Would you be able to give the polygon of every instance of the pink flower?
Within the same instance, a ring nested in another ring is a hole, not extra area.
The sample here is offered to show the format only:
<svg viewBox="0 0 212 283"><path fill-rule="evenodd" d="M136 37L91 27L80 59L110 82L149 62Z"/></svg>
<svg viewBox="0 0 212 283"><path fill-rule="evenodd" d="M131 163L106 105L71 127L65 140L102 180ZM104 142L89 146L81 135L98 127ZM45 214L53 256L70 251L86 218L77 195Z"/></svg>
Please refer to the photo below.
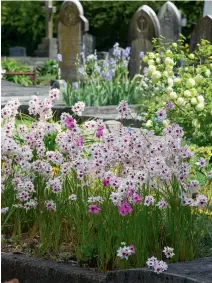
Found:
<svg viewBox="0 0 212 283"><path fill-rule="evenodd" d="M129 203L127 202L126 202L122 204L121 205L118 209L119 213L123 216L125 216L132 212L133 210Z"/></svg>
<svg viewBox="0 0 212 283"><path fill-rule="evenodd" d="M104 178L102 181L102 184L106 187L110 185L110 178L106 177L108 178Z"/></svg>
<svg viewBox="0 0 212 283"><path fill-rule="evenodd" d="M143 201L143 199L138 193L134 193L131 198L134 203L139 203Z"/></svg>
<svg viewBox="0 0 212 283"><path fill-rule="evenodd" d="M89 213L94 214L98 214L101 210L97 205L93 204L91 204L90 206L89 204L88 211Z"/></svg>
<svg viewBox="0 0 212 283"><path fill-rule="evenodd" d="M99 126L96 133L96 137L99 138L102 136L103 136L103 132L104 128L101 126Z"/></svg>
<svg viewBox="0 0 212 283"><path fill-rule="evenodd" d="M82 136L80 136L79 140L77 142L77 146L83 146L84 144L84 137Z"/></svg>
<svg viewBox="0 0 212 283"><path fill-rule="evenodd" d="M75 127L74 119L71 117L67 117L65 121L65 124L66 128L71 129Z"/></svg>

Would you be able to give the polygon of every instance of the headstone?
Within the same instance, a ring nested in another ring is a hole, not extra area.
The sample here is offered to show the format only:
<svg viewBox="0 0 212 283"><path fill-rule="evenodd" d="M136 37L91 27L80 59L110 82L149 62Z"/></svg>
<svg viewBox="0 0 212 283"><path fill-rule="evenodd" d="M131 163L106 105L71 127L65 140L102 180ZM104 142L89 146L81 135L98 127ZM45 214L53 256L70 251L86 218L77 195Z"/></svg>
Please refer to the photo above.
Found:
<svg viewBox="0 0 212 283"><path fill-rule="evenodd" d="M209 0L205 0L204 2L203 17L207 15L208 15L212 16L212 1L211 0L207 1Z"/></svg>
<svg viewBox="0 0 212 283"><path fill-rule="evenodd" d="M55 38L53 38L53 13L57 12L56 11L56 7L52 6L52 0L46 0L45 3L45 7L42 7L46 15L46 25L45 30L46 34L44 39L43 37L41 44L38 45L38 50L35 51L36 56L39 57L48 57L52 59L56 59L57 55L57 39Z"/></svg>
<svg viewBox="0 0 212 283"><path fill-rule="evenodd" d="M59 48L59 52L62 56L62 61L60 62L61 78L68 81L77 81L77 70L76 61L77 57L83 50L83 37L84 33L88 31L88 20L84 16L83 8L81 4L78 0L66 0L61 7L59 19L58 32Z"/></svg>
<svg viewBox="0 0 212 283"><path fill-rule="evenodd" d="M25 47L15 46L17 47L13 47L9 48L9 56L12 57L25 57L26 55L26 49Z"/></svg>
<svg viewBox="0 0 212 283"><path fill-rule="evenodd" d="M201 19L201 20L196 26L191 36L190 45L190 50L191 52L195 50L198 43L200 43L201 39L203 39L207 40L212 43L212 16L208 15Z"/></svg>
<svg viewBox="0 0 212 283"><path fill-rule="evenodd" d="M151 51L153 47L152 42L153 38L158 38L160 35L160 25L157 17L154 11L147 5L143 5L137 10L132 19L129 32L129 39L131 47L131 56L129 64L129 69L130 75L132 78L135 74L139 74L143 70L144 66L139 57L141 51L145 53Z"/></svg>
<svg viewBox="0 0 212 283"><path fill-rule="evenodd" d="M83 37L83 49L85 56L86 57L92 54L94 54L95 48L95 37L90 34L86 33Z"/></svg>
<svg viewBox="0 0 212 283"><path fill-rule="evenodd" d="M161 35L165 37L164 40L165 43L171 42L175 42L179 39L179 35L181 32L181 14L177 8L172 2L168 1L162 6L158 14L158 17L161 29Z"/></svg>

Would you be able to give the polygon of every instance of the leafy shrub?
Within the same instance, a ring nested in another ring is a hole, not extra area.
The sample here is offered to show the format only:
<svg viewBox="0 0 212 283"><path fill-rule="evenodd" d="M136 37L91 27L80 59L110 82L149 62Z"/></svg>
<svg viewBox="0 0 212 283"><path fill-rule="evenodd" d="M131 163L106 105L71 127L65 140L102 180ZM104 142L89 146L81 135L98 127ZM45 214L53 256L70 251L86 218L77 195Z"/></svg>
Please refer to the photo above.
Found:
<svg viewBox="0 0 212 283"><path fill-rule="evenodd" d="M5 58L1 63L4 70L8 72L32 72L32 69L28 66L16 60L12 59ZM8 81L14 82L14 83L26 86L31 85L33 84L32 80L28 77L30 76L22 75L3 75L3 79L4 79Z"/></svg>
<svg viewBox="0 0 212 283"><path fill-rule="evenodd" d="M56 61L54 60L48 59L50 60L48 60L41 64L37 66L36 70L39 76L53 75L56 78L58 74L58 65Z"/></svg>
<svg viewBox="0 0 212 283"><path fill-rule="evenodd" d="M153 128L156 132L160 133L163 127L174 121L183 127L185 131L185 137L192 141L193 143L204 146L210 143L212 136L212 98L211 94L212 90L212 55L212 45L203 39L195 52L191 53L185 48L183 38L176 43L164 44L162 39L154 40L155 52L147 53L143 60L147 65L146 72L143 77L142 90L146 99L143 103L146 113L146 127ZM160 119L159 115L164 116Z"/></svg>

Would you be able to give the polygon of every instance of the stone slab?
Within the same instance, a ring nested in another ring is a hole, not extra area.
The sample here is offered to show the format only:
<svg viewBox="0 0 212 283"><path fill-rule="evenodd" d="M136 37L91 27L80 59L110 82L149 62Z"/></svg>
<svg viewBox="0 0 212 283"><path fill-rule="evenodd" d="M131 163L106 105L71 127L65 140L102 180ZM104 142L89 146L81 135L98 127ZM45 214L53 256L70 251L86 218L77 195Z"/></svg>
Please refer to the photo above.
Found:
<svg viewBox="0 0 212 283"><path fill-rule="evenodd" d="M158 275L151 270L146 268L138 268L126 270L117 270L105 273L98 272L93 269L85 268L81 268L70 263L58 263L48 260L33 258L22 255L2 253L1 255L2 259L2 280L8 280L12 278L17 278L22 283L99 283L212 283L212 257L198 259L193 261L169 264L168 271Z"/></svg>

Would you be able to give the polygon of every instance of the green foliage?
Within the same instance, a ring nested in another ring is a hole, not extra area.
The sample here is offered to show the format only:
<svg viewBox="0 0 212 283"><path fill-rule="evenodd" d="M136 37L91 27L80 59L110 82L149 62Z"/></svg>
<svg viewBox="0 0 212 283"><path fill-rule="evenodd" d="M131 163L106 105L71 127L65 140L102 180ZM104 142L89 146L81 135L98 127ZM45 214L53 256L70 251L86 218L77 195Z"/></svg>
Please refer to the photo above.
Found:
<svg viewBox="0 0 212 283"><path fill-rule="evenodd" d="M43 63L37 66L36 71L37 71L39 76L53 75L56 78L58 74L58 65L56 61L54 60L48 59L50 60L45 61L45 63Z"/></svg>
<svg viewBox="0 0 212 283"><path fill-rule="evenodd" d="M208 42L204 40L197 47L195 52L190 54L184 45L184 39L182 38L176 43L163 45L163 39L154 40L155 52L148 53L143 59L148 67L147 72L143 79L142 90L146 99L142 102L146 116L147 125L149 128L153 127L156 133L160 133L164 126L171 122L175 122L182 126L185 132L186 138L191 139L193 143L204 146L210 143L212 136L212 98L211 94L212 88L212 82L211 78L212 68L212 45ZM173 103L174 109L167 110L168 119L164 120L162 124L156 117L155 113L160 108L165 110L166 106L169 102Z"/></svg>
<svg viewBox="0 0 212 283"><path fill-rule="evenodd" d="M6 59L6 58L1 62L2 66L2 70L3 69L8 72L32 72L31 68L28 66L16 60L12 59ZM3 79L22 85L26 86L31 85L33 84L32 80L26 75L3 75Z"/></svg>

